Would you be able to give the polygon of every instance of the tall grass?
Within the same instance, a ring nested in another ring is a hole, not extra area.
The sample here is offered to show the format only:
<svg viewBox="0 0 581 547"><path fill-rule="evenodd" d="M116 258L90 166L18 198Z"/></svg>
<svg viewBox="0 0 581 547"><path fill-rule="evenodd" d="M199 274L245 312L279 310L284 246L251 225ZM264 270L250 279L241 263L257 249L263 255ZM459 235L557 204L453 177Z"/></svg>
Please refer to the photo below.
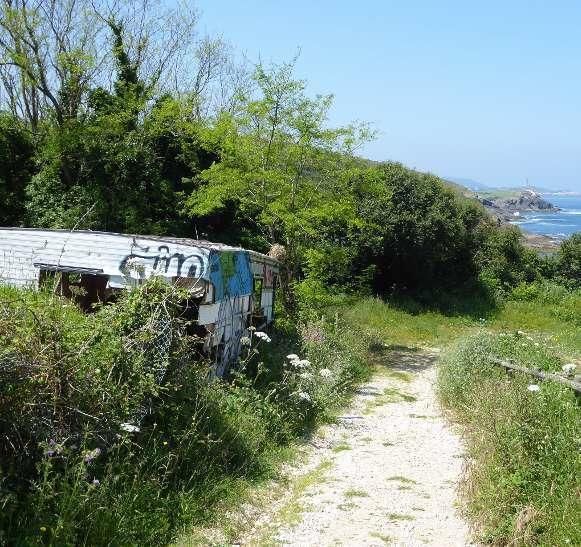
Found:
<svg viewBox="0 0 581 547"><path fill-rule="evenodd" d="M559 347L566 353L578 354L581 350L581 291L568 289L555 283L520 284L512 293L494 302L489 301L485 295L475 294L439 295L435 301L404 299L389 299L369 298L355 299L341 309L346 321L365 330L371 335L393 344L406 345L413 347L444 346L481 329L497 332L516 331L520 330L538 334L545 342Z"/></svg>
<svg viewBox="0 0 581 547"><path fill-rule="evenodd" d="M217 508L236 499L246 483L270 476L281 450L322 420L328 420L334 407L347 397L353 384L366 375L365 341L335 322L311 321L288 326L282 335L273 332L270 344L254 337L238 368L227 381L208 378L209 366L196 350L198 340L189 333L188 318L182 314L184 294L155 281L124 295L118 303L84 315L71 302L49 293L0 288L0 544L124 544L155 545L167 543L184 528L217 517ZM296 352L296 360L286 357Z"/></svg>
<svg viewBox="0 0 581 547"><path fill-rule="evenodd" d="M442 400L460 422L466 426L470 464L465 488L469 513L478 524L483 541L498 544L523 545L581 545L580 501L579 497L581 466L579 443L581 436L581 412L572 390L559 384L544 381L535 392L536 381L523 374L509 375L489 362L491 357L511 358L524 365L547 370L560 370L563 361L550 349L532 341L522 335L479 333L463 340L442 359L439 376L439 388Z"/></svg>

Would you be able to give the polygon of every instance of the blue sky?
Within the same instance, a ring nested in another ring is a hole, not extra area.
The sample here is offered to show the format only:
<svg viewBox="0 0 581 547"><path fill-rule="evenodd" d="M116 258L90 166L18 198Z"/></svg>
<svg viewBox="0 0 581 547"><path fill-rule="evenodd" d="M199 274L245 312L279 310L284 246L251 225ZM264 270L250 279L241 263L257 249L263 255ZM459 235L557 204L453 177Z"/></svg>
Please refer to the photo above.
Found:
<svg viewBox="0 0 581 547"><path fill-rule="evenodd" d="M285 2L197 0L201 12L200 31L221 35L250 59L279 62L291 59L300 50L296 76L308 80L310 93L334 93L335 99L331 122L337 124L358 120L370 121L379 132L378 139L364 148L363 155L378 160L393 159L412 167L446 176L470 178L492 185L532 184L554 188L581 190L581 1L488 0L483 2L442 0L359 1L295 0Z"/></svg>

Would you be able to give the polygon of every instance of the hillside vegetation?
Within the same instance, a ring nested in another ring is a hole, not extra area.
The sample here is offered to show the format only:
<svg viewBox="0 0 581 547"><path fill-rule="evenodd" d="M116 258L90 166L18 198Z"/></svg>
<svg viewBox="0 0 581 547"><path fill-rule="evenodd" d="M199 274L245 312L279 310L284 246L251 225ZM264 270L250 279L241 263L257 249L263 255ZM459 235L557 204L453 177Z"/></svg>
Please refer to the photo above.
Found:
<svg viewBox="0 0 581 547"><path fill-rule="evenodd" d="M556 356L546 358L556 367L566 355L578 359L581 273L581 233L569 238L554 256L542 258L522 245L519 229L497 226L480 205L432 174L420 173L395 162L372 163L356 156L375 133L363 122L333 128L329 121L333 97L307 94L307 84L295 75L295 64L237 63L234 49L221 39L197 35L197 14L166 9L144 0L110 3L103 1L1 1L0 21L0 225L110 231L210 239L265 252L275 245L284 247L277 325L269 338L256 338L226 381L213 381L181 314L184 293L153 281L88 315L50 291L0 290L0 544L157 544L169 542L185 527L210 521L241 499L249 483L269 477L295 441L332 416L357 382L366 377L381 345L446 347L467 336L487 332L482 350L471 340L466 347L476 352L497 348L495 335L529 331L534 343L555 345ZM558 388L545 419L539 399L521 398L522 381L504 379L482 367L472 370L464 349L446 359L466 391L446 380L441 391L448 404L468 402L474 410L457 409L457 416L488 443L492 424L481 415L491 405L474 387L483 377L498 394L495 405L535 404L510 418L505 440L531 420L542 420L529 438L518 437L518 463L506 444L475 446L478 467L473 509L491 541L511 541L522 508L532 506L527 532L549 544L574 533L555 531L570 509L571 465L570 422L579 408ZM560 413L565 425L554 430L558 448L541 455L530 448L545 434L554 439L545 422ZM550 480L555 483L551 511L540 505ZM529 347L514 354L525 363L536 364L535 350ZM551 472L541 473L533 458L555 461Z"/></svg>

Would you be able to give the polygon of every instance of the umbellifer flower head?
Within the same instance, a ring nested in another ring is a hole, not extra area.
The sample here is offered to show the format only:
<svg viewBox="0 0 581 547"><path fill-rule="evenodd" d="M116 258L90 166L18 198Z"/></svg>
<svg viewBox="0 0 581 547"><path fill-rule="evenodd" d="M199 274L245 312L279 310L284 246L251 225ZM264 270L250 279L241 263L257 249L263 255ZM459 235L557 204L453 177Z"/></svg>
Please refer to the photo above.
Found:
<svg viewBox="0 0 581 547"><path fill-rule="evenodd" d="M324 368L319 371L320 376L324 378L329 378L333 375L332 374L331 370L327 368Z"/></svg>
<svg viewBox="0 0 581 547"><path fill-rule="evenodd" d="M566 364L562 367L562 371L568 376L573 376L575 373L576 369L576 365L572 363L568 363L570 364Z"/></svg>
<svg viewBox="0 0 581 547"><path fill-rule="evenodd" d="M271 340L271 338L265 333L261 331L256 331L254 334L256 337L266 342L270 342Z"/></svg>
<svg viewBox="0 0 581 547"><path fill-rule="evenodd" d="M536 384L531 384L526 388L531 392L539 392L540 390L540 386Z"/></svg>

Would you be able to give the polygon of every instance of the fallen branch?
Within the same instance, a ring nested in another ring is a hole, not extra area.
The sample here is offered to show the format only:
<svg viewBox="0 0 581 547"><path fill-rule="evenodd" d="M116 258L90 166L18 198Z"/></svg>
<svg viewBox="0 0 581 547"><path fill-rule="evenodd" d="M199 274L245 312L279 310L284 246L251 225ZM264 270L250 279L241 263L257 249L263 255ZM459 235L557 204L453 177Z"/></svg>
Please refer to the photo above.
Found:
<svg viewBox="0 0 581 547"><path fill-rule="evenodd" d="M562 384L572 389L577 393L581 393L581 383L575 380L568 379L556 374L542 371L538 369L531 369L505 361L497 359L491 359L490 361L494 364L501 366L508 370L516 371L530 375L543 380L551 380Z"/></svg>

